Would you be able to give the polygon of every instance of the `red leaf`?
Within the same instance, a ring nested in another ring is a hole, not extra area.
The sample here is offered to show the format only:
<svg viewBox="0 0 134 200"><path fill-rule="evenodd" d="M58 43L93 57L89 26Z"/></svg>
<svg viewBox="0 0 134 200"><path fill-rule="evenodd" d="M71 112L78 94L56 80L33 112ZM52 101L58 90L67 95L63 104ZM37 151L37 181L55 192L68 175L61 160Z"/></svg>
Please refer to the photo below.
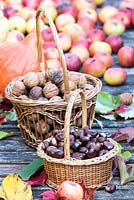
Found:
<svg viewBox="0 0 134 200"><path fill-rule="evenodd" d="M94 193L96 192L96 188L86 188L83 180L81 184L80 184L83 190L84 196L83 195L83 200L94 200Z"/></svg>
<svg viewBox="0 0 134 200"><path fill-rule="evenodd" d="M0 124L3 124L7 122L7 119L6 119L4 114L0 114Z"/></svg>
<svg viewBox="0 0 134 200"><path fill-rule="evenodd" d="M121 113L125 112L129 110L128 107L129 106L124 105L120 105L116 110L116 112Z"/></svg>
<svg viewBox="0 0 134 200"><path fill-rule="evenodd" d="M40 186L44 185L47 179L47 176L44 170L42 171L40 171L42 172L37 175L30 178L30 180L26 181L27 183L33 186L34 185L42 185Z"/></svg>
<svg viewBox="0 0 134 200"><path fill-rule="evenodd" d="M44 192L40 195L44 198L41 200L58 200L58 196L56 192L53 190L49 190Z"/></svg>
<svg viewBox="0 0 134 200"><path fill-rule="evenodd" d="M126 128L122 128L118 130L118 131L113 134L112 135L111 137L116 141L118 142L121 141L127 140L127 142L132 142L130 141L134 140L134 127L124 127Z"/></svg>

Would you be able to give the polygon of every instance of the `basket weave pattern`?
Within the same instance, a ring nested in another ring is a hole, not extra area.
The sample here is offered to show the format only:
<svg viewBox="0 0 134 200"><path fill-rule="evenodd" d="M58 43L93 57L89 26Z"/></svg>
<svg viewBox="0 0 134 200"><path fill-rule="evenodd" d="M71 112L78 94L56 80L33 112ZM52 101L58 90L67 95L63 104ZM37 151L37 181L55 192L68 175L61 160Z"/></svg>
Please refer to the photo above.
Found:
<svg viewBox="0 0 134 200"><path fill-rule="evenodd" d="M101 187L107 184L112 178L112 166L114 158L114 157L117 153L118 152L117 143L111 139L108 140L114 144L114 148L104 155L99 157L96 157L91 159L81 160L75 159L70 157L70 139L69 135L70 125L70 116L73 106L73 104L79 92L79 90L78 90L74 92L74 93L70 98L67 108L66 117L65 115L64 134L64 159L59 159L53 158L44 153L43 147L43 143L40 144L37 149L37 152L40 157L44 159L44 168L48 176L47 183L47 184L55 188L63 182L63 181L68 180L74 181L80 183L84 181L86 187L90 187L95 188ZM86 127L86 119L87 115L86 108L86 101L84 93L81 92L82 98L82 127Z"/></svg>
<svg viewBox="0 0 134 200"><path fill-rule="evenodd" d="M42 57L42 49L41 38L40 25L39 18L41 13L46 17L50 26L52 30L59 54L62 66L63 72L63 77L65 93L65 100L61 101L48 101L24 100L20 99L12 94L13 89L14 91L14 85L15 81L24 79L24 76L16 78L10 82L5 92L6 96L13 104L14 108L16 111L19 124L20 128L21 134L26 144L31 145L29 146L36 147L43 140L49 137L52 130L57 129L62 129L64 126L65 115L68 99L69 93L68 78L68 74L66 65L65 60L56 29L52 20L46 11L40 8L37 12L36 19L37 40L38 60L38 64L43 74L44 72L44 65L46 68L46 61ZM96 99L97 94L100 92L101 86L101 81L98 79L89 75L85 74L88 86L92 85L94 89L92 90L85 90L86 100L87 98L87 103L88 121L87 123L90 128L93 121L94 115L94 111ZM71 117L71 124L81 124L81 99L78 97L74 104L74 106ZM40 120L44 120L45 124L49 124L48 120L51 121L51 127L48 131L48 127L44 127L40 128L41 127ZM81 73L75 72L74 73L79 74ZM37 130L37 123L39 128Z"/></svg>

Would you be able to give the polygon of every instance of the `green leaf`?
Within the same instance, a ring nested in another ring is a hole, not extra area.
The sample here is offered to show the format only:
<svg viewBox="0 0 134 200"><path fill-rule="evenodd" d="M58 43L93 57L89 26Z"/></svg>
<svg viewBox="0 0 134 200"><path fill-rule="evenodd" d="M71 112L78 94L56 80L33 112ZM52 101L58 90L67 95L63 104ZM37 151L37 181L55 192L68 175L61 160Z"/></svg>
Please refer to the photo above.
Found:
<svg viewBox="0 0 134 200"><path fill-rule="evenodd" d="M16 133L15 132L11 132L7 133L9 132L0 131L0 140L7 137L16 135Z"/></svg>
<svg viewBox="0 0 134 200"><path fill-rule="evenodd" d="M129 159L131 156L131 155L130 151L124 151L126 152L122 153L123 158L125 159Z"/></svg>
<svg viewBox="0 0 134 200"><path fill-rule="evenodd" d="M117 114L121 117L126 119L125 120L130 118L134 118L134 110L130 110L122 113Z"/></svg>
<svg viewBox="0 0 134 200"><path fill-rule="evenodd" d="M120 97L118 96L114 97L114 96L108 93L104 92L101 92L97 95L96 106L95 110L97 113L106 114L111 111L117 108L120 104Z"/></svg>
<svg viewBox="0 0 134 200"><path fill-rule="evenodd" d="M9 110L11 111L5 111L4 113L6 117L6 119L8 119L10 121L16 121L17 120L16 113L14 110Z"/></svg>
<svg viewBox="0 0 134 200"><path fill-rule="evenodd" d="M31 163L27 165L20 171L18 173L22 179L23 180L29 180L30 177L38 171L41 170L44 166L44 164L43 159L39 158L35 159L31 162Z"/></svg>

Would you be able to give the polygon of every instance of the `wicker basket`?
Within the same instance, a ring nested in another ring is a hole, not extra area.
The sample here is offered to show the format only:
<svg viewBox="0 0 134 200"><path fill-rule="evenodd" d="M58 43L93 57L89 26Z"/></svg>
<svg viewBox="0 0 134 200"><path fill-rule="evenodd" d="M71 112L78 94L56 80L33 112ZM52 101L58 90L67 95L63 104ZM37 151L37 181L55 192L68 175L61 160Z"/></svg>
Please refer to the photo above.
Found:
<svg viewBox="0 0 134 200"><path fill-rule="evenodd" d="M81 160L75 159L70 157L70 139L69 135L70 125L70 118L74 102L76 98L79 93L80 92L82 99L82 127L84 127L88 124L86 124L87 117L86 100L84 93L78 90L73 93L73 94L70 98L67 108L67 111L65 116L64 133L64 159L59 159L51 157L44 153L43 146L43 142L38 146L37 151L38 155L42 158L44 159L44 168L48 176L47 183L50 186L55 188L65 180L69 180L74 181L80 183L84 181L86 188L90 187L95 188L101 187L105 185L111 180L112 176L112 166L114 158L118 151L117 143L111 139L108 140L114 144L114 148L104 155L99 157L96 157L91 159Z"/></svg>
<svg viewBox="0 0 134 200"><path fill-rule="evenodd" d="M12 102L17 114L18 121L21 133L25 143L33 147L35 147L43 140L49 137L52 130L56 128L61 129L64 127L64 122L69 92L68 73L62 48L61 47L60 43L55 26L52 20L46 11L40 8L37 12L36 19L37 46L38 54L38 63L42 73L45 73L44 69L46 65L46 61L42 59L42 46L41 42L40 21L40 15L43 14L47 19L54 36L54 39L58 50L63 71L63 76L65 95L65 100L61 101L47 101L25 100L19 99L17 96L13 95L14 83L18 80L23 80L25 76L15 78L10 82L5 91L6 97ZM94 116L94 110L96 99L96 97L99 92L101 88L101 81L94 77L85 74L85 76L89 85L93 86L94 89L90 90L85 90L87 102L88 118L88 125L91 127ZM71 118L71 123L76 124L81 120L81 108L80 103L82 99L78 98L75 102ZM47 127L43 127L43 131L41 128L40 119L44 120L45 124L48 124L48 121L51 121L51 128L49 131ZM75 74L81 74L76 72L72 72ZM37 130L37 123L39 127Z"/></svg>

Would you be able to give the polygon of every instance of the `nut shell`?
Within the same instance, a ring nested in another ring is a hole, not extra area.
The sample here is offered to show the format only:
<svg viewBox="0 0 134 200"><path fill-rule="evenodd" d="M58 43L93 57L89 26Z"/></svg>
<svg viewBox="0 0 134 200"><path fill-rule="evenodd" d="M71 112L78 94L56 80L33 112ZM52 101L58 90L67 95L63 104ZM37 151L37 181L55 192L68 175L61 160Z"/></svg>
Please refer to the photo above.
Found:
<svg viewBox="0 0 134 200"><path fill-rule="evenodd" d="M39 80L37 74L34 72L30 72L26 74L23 81L25 86L28 88L31 88L37 86L39 84Z"/></svg>
<svg viewBox="0 0 134 200"><path fill-rule="evenodd" d="M59 94L59 90L57 86L54 84L50 82L47 82L44 87L43 89L43 93L45 97L49 99L53 97L53 96L57 96Z"/></svg>

